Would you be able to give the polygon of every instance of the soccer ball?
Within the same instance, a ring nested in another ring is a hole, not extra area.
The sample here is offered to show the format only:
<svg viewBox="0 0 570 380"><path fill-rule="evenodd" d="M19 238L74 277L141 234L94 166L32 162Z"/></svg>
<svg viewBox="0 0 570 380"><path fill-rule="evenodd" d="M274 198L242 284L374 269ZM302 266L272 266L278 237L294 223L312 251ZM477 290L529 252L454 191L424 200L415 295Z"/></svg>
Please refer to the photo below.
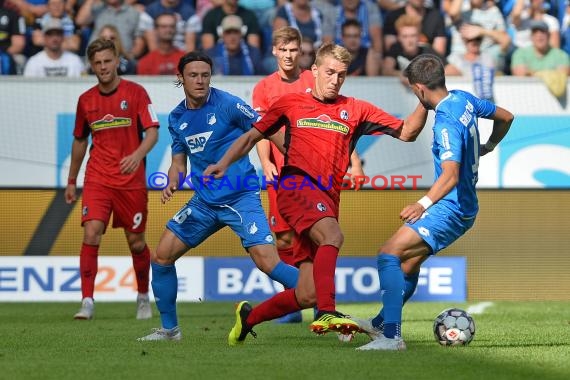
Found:
<svg viewBox="0 0 570 380"><path fill-rule="evenodd" d="M450 308L443 311L435 318L433 326L434 336L438 343L444 346L466 345L471 342L475 334L475 324L473 318L464 310L456 308Z"/></svg>

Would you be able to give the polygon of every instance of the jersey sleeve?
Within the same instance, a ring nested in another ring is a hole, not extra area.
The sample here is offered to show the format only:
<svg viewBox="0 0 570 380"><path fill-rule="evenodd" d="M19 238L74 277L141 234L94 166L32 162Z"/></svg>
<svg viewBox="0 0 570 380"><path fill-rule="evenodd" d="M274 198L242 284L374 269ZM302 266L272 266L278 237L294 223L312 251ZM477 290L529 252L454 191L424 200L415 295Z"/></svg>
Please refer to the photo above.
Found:
<svg viewBox="0 0 570 380"><path fill-rule="evenodd" d="M234 102L229 102L227 105L228 110L227 111L229 114L233 124L237 126L245 132L249 131L251 128L253 123L257 121L260 117L258 113L245 102L241 99L236 97Z"/></svg>
<svg viewBox="0 0 570 380"><path fill-rule="evenodd" d="M262 117L267 110L269 106L268 101L268 97L266 96L265 81L261 80L263 81L258 82L254 88L252 96L252 105L255 111L257 111Z"/></svg>
<svg viewBox="0 0 570 380"><path fill-rule="evenodd" d="M292 107L295 107L291 94L286 94L273 103L269 108L263 118L254 124L253 126L265 136L270 136L279 131L282 126L288 124L288 120L285 114L286 110Z"/></svg>
<svg viewBox="0 0 570 380"><path fill-rule="evenodd" d="M181 153L186 154L186 146L185 142L181 137L173 125L174 121L171 113L169 116L168 128L171 136L172 141L171 146L172 155L181 154Z"/></svg>
<svg viewBox="0 0 570 380"><path fill-rule="evenodd" d="M478 117L487 118L491 118L496 112L496 105L488 100L484 99L481 99L474 97L475 99L473 104L475 104L475 112Z"/></svg>
<svg viewBox="0 0 570 380"><path fill-rule="evenodd" d="M463 144L463 140L461 131L464 127L458 123L460 122L454 122L444 116L436 117L434 125L434 139L435 151L439 152L439 158L441 162L449 161L462 162Z"/></svg>
<svg viewBox="0 0 570 380"><path fill-rule="evenodd" d="M158 117L154 109L149 96L147 92L142 87L138 87L138 108L137 113L142 127L145 129L152 127L159 127Z"/></svg>
<svg viewBox="0 0 570 380"><path fill-rule="evenodd" d="M359 100L355 100L355 105L361 109L361 120L358 127L359 129L358 133L361 135L372 135L385 134L392 135L399 131L402 128L404 121L367 102Z"/></svg>
<svg viewBox="0 0 570 380"><path fill-rule="evenodd" d="M77 104L75 123L73 134L74 137L80 139L86 138L89 136L90 132L89 124L86 118L86 113L84 109L84 103L82 99L84 98L80 97Z"/></svg>

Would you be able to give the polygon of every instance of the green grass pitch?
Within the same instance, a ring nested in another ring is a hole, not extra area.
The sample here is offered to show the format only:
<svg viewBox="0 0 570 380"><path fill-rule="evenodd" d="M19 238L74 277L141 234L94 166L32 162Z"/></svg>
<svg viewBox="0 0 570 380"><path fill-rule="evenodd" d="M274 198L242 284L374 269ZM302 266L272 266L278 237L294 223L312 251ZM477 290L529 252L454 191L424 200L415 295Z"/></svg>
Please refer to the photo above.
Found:
<svg viewBox="0 0 570 380"><path fill-rule="evenodd" d="M355 348L368 342L368 337L359 333L351 343L341 343L334 334L315 336L307 329L313 310L304 311L304 323L285 325L267 322L256 327L257 339L249 336L243 346L231 347L227 346L227 334L234 323L234 305L230 303L183 303L178 305L179 321L184 335L181 342L137 342L136 338L147 334L160 324L156 311L152 320L135 321L135 303L96 303L95 319L91 321L73 321L72 316L79 307L78 303L0 303L0 379L134 379L138 380L149 379L350 379L531 379L535 380L570 379L570 306L568 302L496 302L482 313L474 316L477 330L473 343L464 347L442 347L435 342L432 331L433 318L444 308L454 306L466 309L473 304L423 303L408 303L404 309L403 333L408 347L406 352L357 352ZM376 304L341 304L337 309L361 317L369 317L378 310Z"/></svg>

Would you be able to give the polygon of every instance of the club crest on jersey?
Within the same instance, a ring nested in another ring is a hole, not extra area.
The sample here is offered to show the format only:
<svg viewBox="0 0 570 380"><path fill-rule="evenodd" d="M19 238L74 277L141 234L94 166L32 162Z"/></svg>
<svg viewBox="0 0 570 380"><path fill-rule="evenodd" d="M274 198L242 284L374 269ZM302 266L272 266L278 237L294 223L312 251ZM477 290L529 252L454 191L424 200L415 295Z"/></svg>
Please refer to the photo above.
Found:
<svg viewBox="0 0 570 380"><path fill-rule="evenodd" d="M323 203L319 202L318 204L317 202L316 208L321 212L325 212L327 209L325 205Z"/></svg>
<svg viewBox="0 0 570 380"><path fill-rule="evenodd" d="M82 209L82 214L83 216L87 216L88 212L88 207L86 206L85 205Z"/></svg>
<svg viewBox="0 0 570 380"><path fill-rule="evenodd" d="M343 109L340 113L340 118L343 120L347 121L349 118L348 111L344 110Z"/></svg>
<svg viewBox="0 0 570 380"><path fill-rule="evenodd" d="M323 114L315 118L305 118L297 120L297 127L304 128L314 128L328 130L341 133L345 135L349 134L349 127L333 119L327 115Z"/></svg>
<svg viewBox="0 0 570 380"><path fill-rule="evenodd" d="M207 116L207 124L209 125L211 125L215 124L217 120L216 117L215 113L208 113Z"/></svg>
<svg viewBox="0 0 570 380"><path fill-rule="evenodd" d="M122 100L120 104L121 111L122 110L127 110L128 108L128 104L126 100Z"/></svg>

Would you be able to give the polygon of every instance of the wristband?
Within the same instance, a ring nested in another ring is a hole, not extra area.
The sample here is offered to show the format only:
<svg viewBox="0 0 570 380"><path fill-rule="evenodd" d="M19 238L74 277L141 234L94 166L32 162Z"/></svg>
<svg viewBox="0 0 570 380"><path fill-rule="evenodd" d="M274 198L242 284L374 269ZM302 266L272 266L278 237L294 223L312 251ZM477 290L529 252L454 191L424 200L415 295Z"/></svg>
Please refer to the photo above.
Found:
<svg viewBox="0 0 570 380"><path fill-rule="evenodd" d="M489 151L489 152L494 150L494 149L497 145L498 144L493 142L489 140L488 140L485 145L486 150Z"/></svg>
<svg viewBox="0 0 570 380"><path fill-rule="evenodd" d="M76 178L68 178L68 180L67 184L70 185L76 185Z"/></svg>
<svg viewBox="0 0 570 380"><path fill-rule="evenodd" d="M433 201L426 195L416 202L423 206L426 211L432 204L433 206Z"/></svg>

